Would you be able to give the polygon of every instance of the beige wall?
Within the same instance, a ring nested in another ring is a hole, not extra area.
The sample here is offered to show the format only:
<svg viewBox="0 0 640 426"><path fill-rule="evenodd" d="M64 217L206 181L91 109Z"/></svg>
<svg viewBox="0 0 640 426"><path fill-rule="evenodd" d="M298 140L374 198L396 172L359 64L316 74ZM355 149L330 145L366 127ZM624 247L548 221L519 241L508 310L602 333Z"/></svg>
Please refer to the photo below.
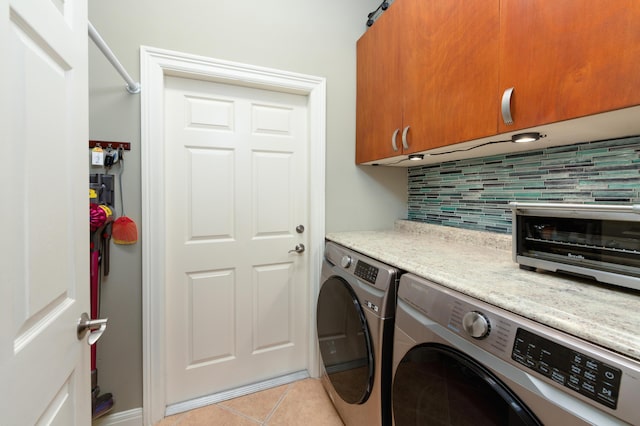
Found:
<svg viewBox="0 0 640 426"><path fill-rule="evenodd" d="M381 229L391 227L394 219L406 217L407 180L406 169L360 167L354 166L355 112L355 42L365 30L366 14L378 6L379 0L346 1L342 0L315 1L305 0L186 0L180 1L158 0L93 0L88 3L90 20L132 76L139 80L139 46L144 45L324 77L327 81L327 129L326 228L328 232L346 230ZM109 327L98 347L99 383L103 392L112 392L116 400L115 413L142 406L141 243L131 246L111 246L111 274L103 281L102 316L109 317ZM123 80L90 41L90 139L132 142L132 150L126 153L123 179L125 214L136 221L140 231L140 97L125 92Z"/></svg>

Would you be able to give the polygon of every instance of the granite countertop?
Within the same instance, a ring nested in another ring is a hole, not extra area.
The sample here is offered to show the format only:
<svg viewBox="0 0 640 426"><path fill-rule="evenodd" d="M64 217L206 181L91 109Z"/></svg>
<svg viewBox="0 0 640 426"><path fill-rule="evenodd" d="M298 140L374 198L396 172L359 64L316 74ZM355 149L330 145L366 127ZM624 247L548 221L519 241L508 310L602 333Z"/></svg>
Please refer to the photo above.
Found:
<svg viewBox="0 0 640 426"><path fill-rule="evenodd" d="M512 260L511 236L486 232L466 230L403 220L398 220L392 230L380 231L341 232L327 234L327 239L401 269L473 297L640 361L640 293L598 284L594 282L549 272L535 272L523 270Z"/></svg>

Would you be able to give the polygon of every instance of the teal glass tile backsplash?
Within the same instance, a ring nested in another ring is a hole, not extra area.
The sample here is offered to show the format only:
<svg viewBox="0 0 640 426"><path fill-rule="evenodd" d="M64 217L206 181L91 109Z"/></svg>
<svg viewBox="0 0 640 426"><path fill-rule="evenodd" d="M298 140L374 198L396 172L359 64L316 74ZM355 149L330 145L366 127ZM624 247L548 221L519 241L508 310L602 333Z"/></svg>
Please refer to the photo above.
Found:
<svg viewBox="0 0 640 426"><path fill-rule="evenodd" d="M408 168L408 219L416 221L455 227L503 233L511 233L511 212L508 203L513 201L620 204L640 204L640 137L585 143L513 154L507 154Z"/></svg>

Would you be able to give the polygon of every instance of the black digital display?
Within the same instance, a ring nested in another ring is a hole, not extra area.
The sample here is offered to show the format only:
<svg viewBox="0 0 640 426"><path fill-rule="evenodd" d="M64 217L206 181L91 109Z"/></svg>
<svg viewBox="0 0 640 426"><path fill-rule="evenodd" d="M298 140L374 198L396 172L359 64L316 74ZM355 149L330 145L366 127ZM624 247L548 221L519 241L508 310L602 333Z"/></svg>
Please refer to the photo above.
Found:
<svg viewBox="0 0 640 426"><path fill-rule="evenodd" d="M518 328L512 354L512 359L517 362L547 377L557 383L612 409L616 409L621 378L622 374L621 370L544 338L521 328Z"/></svg>
<svg viewBox="0 0 640 426"><path fill-rule="evenodd" d="M354 274L359 277L373 284L374 284L377 278L378 272L378 268L370 265L360 260L359 260L356 265Z"/></svg>

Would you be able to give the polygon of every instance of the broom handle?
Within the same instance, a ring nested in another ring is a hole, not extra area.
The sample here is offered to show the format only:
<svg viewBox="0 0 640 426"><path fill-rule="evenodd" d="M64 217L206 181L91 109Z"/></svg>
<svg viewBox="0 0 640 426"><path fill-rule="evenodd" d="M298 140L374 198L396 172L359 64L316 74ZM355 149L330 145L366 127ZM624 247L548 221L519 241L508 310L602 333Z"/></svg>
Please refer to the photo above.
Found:
<svg viewBox="0 0 640 426"><path fill-rule="evenodd" d="M123 157L124 156L120 155L120 167L118 179L119 183L119 187L121 206L121 217L125 216L124 206L123 199L122 180L122 176L124 167L124 162Z"/></svg>

